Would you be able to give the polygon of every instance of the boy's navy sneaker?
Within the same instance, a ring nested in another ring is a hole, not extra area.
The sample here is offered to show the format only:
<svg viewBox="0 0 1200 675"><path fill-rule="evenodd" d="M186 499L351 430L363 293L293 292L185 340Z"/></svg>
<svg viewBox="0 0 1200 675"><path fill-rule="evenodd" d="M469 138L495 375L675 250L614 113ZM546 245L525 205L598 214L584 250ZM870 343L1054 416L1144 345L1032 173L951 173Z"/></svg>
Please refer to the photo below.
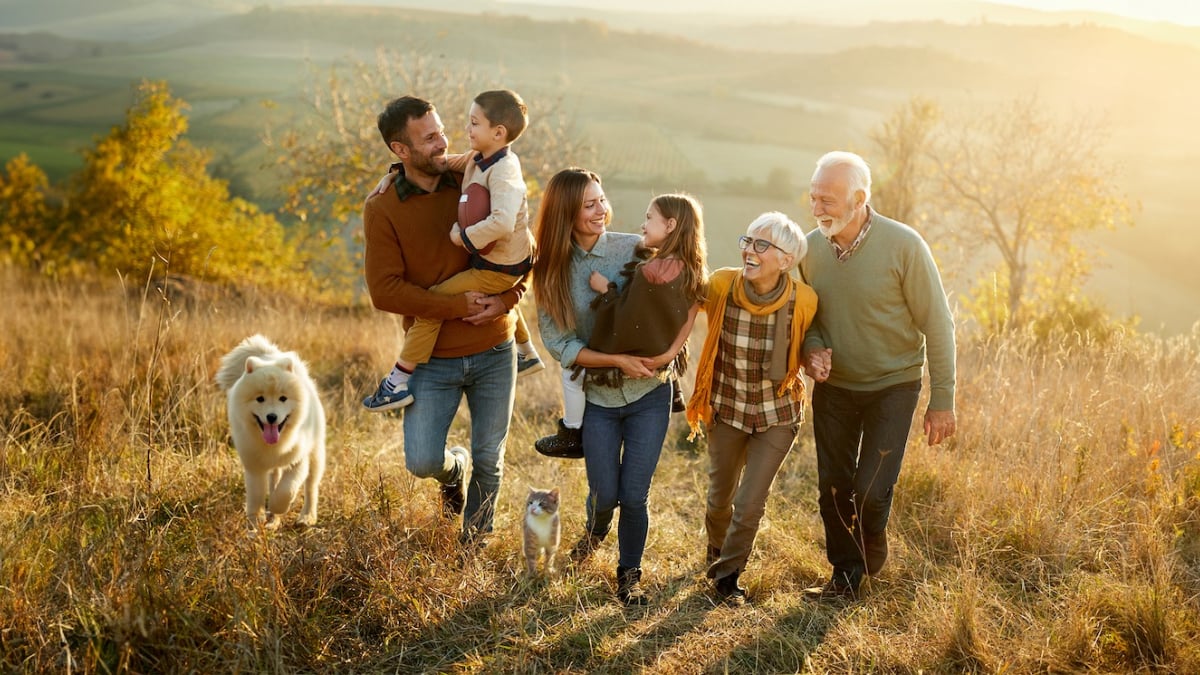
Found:
<svg viewBox="0 0 1200 675"><path fill-rule="evenodd" d="M373 394L363 399L362 405L369 411L378 412L402 408L411 404L415 400L406 386L402 385L394 391L388 390L385 378Z"/></svg>
<svg viewBox="0 0 1200 675"><path fill-rule="evenodd" d="M517 368L517 377L523 377L540 371L545 369L545 363L536 355L531 355L527 357L522 355L518 355Z"/></svg>

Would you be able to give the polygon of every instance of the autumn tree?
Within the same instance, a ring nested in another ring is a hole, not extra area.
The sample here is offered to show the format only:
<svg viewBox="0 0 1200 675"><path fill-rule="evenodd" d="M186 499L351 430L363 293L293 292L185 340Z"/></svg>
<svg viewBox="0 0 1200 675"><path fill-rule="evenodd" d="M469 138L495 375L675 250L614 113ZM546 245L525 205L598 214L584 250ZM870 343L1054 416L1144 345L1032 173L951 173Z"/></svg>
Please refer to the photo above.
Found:
<svg viewBox="0 0 1200 675"><path fill-rule="evenodd" d="M868 133L875 150L871 160L878 175L872 190L872 200L884 213L902 222L917 225L924 215L919 207L923 196L922 191L928 189L931 175L928 153L931 137L941 120L943 112L934 101L916 96L896 111L877 128Z"/></svg>
<svg viewBox="0 0 1200 675"><path fill-rule="evenodd" d="M90 261L101 270L112 270L143 277L156 267L206 280L222 282L246 282L282 286L298 282L299 262L281 224L249 202L230 196L225 182L213 178L206 172L211 153L193 146L187 139L186 103L172 96L165 83L144 81L138 86L136 103L127 111L126 120L84 153L84 167L69 181L65 214L57 238L73 258Z"/></svg>
<svg viewBox="0 0 1200 675"><path fill-rule="evenodd" d="M1075 293L1090 271L1090 255L1084 244L1086 232L1131 223L1131 207L1115 183L1115 168L1102 155L1106 129L1100 122L1083 118L1059 119L1038 98L1029 96L982 110L961 110L944 115L935 104L915 100L899 110L871 135L875 146L893 172L881 182L892 189L884 193L902 212L919 202L931 211L929 227L936 238L947 237L960 250L999 262L994 272L984 275L967 300L974 315L989 331L1024 326Z"/></svg>
<svg viewBox="0 0 1200 675"><path fill-rule="evenodd" d="M4 259L22 266L30 266L41 262L46 249L51 210L47 197L49 183L46 174L22 152L7 162L0 177L0 259Z"/></svg>

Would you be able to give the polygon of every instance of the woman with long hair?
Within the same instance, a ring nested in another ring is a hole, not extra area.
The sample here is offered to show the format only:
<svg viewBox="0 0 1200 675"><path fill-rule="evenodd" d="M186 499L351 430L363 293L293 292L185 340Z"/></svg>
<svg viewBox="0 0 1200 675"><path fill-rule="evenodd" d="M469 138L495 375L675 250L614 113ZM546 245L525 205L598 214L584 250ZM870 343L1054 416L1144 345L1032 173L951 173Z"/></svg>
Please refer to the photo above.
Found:
<svg viewBox="0 0 1200 675"><path fill-rule="evenodd" d="M612 216L597 173L574 167L560 172L548 182L535 223L537 242L532 284L537 303L540 333L549 353L563 366L565 385L578 386L578 369L601 372L611 368L617 376L605 378L586 376L581 424L572 429L561 419L559 436L568 435L579 440L588 476L587 529L570 554L575 562L585 561L607 535L619 507L618 538L617 597L626 604L646 604L640 585L641 563L649 526L648 499L650 486L666 434L671 408L673 363L689 332L702 296L705 277L703 232L698 203L690 198L670 202L684 205L688 213L672 211L666 200L650 204L642 236L607 231ZM631 311L638 302L622 292L643 287L657 289L661 304L630 325ZM635 333L654 333L663 337L655 347L652 341L642 348L621 349L621 341ZM564 404L564 419L576 413Z"/></svg>

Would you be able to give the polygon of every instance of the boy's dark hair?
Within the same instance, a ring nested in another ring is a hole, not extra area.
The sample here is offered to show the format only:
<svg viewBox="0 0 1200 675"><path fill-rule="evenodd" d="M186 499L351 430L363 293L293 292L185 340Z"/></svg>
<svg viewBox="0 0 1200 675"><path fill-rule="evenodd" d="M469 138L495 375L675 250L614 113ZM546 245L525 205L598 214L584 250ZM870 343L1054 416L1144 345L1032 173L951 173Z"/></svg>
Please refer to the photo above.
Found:
<svg viewBox="0 0 1200 675"><path fill-rule="evenodd" d="M474 98L474 103L480 107L492 126L502 125L507 129L506 140L509 144L515 142L525 129L528 123L527 106L518 94L509 89L485 91Z"/></svg>
<svg viewBox="0 0 1200 675"><path fill-rule="evenodd" d="M389 102L377 118L377 125L386 145L390 146L391 142L398 141L411 148L411 142L407 135L406 130L407 125L410 120L418 119L435 110L434 104L423 99L411 96L403 96Z"/></svg>

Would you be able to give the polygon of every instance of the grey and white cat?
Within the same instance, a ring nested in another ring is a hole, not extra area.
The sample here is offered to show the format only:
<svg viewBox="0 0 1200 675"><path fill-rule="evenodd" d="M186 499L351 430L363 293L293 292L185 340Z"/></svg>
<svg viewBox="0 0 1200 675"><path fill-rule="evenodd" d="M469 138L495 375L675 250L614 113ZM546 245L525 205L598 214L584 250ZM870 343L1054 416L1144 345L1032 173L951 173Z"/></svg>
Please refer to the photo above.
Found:
<svg viewBox="0 0 1200 675"><path fill-rule="evenodd" d="M559 489L546 490L531 488L527 498L525 516L523 520L524 550L527 573L536 574L538 557L544 552L545 556L544 572L548 575L553 573L555 556L560 543L560 521L558 513L559 499Z"/></svg>

